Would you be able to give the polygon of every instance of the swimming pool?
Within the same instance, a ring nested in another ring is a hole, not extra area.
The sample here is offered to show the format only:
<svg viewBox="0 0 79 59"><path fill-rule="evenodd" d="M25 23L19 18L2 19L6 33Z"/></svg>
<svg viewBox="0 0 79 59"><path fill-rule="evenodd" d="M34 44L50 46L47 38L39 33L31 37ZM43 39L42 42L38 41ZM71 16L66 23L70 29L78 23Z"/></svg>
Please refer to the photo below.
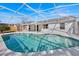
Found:
<svg viewBox="0 0 79 59"><path fill-rule="evenodd" d="M45 34L47 35L43 34L33 34L21 33L18 33L14 34L10 34L2 35L3 40L8 49L13 50L11 51L24 53L27 52L25 53L34 52L46 51L58 49L68 48L72 47L79 46L79 40L73 39L75 38L67 37L59 35L51 34L53 35Z"/></svg>

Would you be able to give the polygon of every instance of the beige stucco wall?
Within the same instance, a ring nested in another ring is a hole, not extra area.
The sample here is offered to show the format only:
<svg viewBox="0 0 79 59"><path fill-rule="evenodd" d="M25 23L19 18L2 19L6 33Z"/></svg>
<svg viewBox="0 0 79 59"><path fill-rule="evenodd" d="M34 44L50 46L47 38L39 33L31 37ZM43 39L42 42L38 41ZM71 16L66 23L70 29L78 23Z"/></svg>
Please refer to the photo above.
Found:
<svg viewBox="0 0 79 59"><path fill-rule="evenodd" d="M69 18L67 19L65 18L66 20L63 19L60 21L60 20L51 20L51 21L46 21L46 22L30 23L30 24L28 24L28 26L26 28L27 31L37 31L37 25L38 25L38 31L41 31L42 29L44 29L44 24L48 24L48 29L52 29L53 30L54 27L55 26L55 29L57 29L57 30L66 31L67 32L69 30L69 32L71 32L71 33L78 33L78 27L77 24L75 23L75 19L73 18L73 20L69 20ZM60 23L64 23L65 22L65 29L60 29ZM29 25L30 25L30 30L29 30ZM74 25L71 27L72 24ZM70 27L72 28L69 30ZM56 27L55 24L56 24ZM70 19L71 19L71 18Z"/></svg>
<svg viewBox="0 0 79 59"><path fill-rule="evenodd" d="M55 26L55 29L59 30L60 28L60 24L50 24L49 23L48 28L53 30Z"/></svg>
<svg viewBox="0 0 79 59"><path fill-rule="evenodd" d="M38 27L39 30L37 31L41 31L44 27L43 26L43 24L39 24Z"/></svg>
<svg viewBox="0 0 79 59"><path fill-rule="evenodd" d="M33 24L30 25L30 30L28 31L35 31L35 25ZM28 28L29 28L29 27L28 26Z"/></svg>
<svg viewBox="0 0 79 59"><path fill-rule="evenodd" d="M78 28L76 24L75 23L77 22L73 22L69 23L65 23L65 29L60 29L60 23L58 24L50 24L48 25L48 29L54 30L52 29L56 30L59 30L72 33L77 33L78 30L76 29ZM55 27L54 28L54 26L55 26ZM72 26L72 27L71 28L71 26ZM70 29L70 30L69 31L69 29Z"/></svg>

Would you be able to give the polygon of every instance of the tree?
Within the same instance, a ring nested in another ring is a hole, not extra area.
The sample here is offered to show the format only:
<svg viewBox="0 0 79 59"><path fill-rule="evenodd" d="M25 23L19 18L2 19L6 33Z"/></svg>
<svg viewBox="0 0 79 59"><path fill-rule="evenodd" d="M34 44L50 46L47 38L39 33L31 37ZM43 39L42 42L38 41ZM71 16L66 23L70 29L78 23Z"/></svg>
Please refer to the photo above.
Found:
<svg viewBox="0 0 79 59"><path fill-rule="evenodd" d="M10 30L10 27L6 24L0 24L0 30L1 32Z"/></svg>

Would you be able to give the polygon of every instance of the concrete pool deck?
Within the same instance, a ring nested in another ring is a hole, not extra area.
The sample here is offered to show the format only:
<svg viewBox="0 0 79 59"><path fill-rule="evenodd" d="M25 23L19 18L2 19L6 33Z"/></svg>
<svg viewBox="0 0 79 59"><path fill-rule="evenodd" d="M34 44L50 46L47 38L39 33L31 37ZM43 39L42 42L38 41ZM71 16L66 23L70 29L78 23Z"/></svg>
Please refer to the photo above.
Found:
<svg viewBox="0 0 79 59"><path fill-rule="evenodd" d="M27 53L19 53L19 52L14 52L8 49L2 39L2 37L0 37L0 56L21 56L22 55L22 56L79 56L79 47L65 48L65 49L56 49L56 50L50 50L50 51L42 51L42 52L32 52L27 54ZM44 33L44 32L14 32L15 33L49 34L49 33ZM67 35L67 33L56 32L54 31L53 33L50 34L61 34L61 35L69 36L69 35ZM78 39L79 37L75 35L71 35L70 37L72 36L73 37ZM6 34L12 34L12 33L5 33L5 34L1 34L0 36L2 35L6 35ZM55 33L54 32L55 32Z"/></svg>

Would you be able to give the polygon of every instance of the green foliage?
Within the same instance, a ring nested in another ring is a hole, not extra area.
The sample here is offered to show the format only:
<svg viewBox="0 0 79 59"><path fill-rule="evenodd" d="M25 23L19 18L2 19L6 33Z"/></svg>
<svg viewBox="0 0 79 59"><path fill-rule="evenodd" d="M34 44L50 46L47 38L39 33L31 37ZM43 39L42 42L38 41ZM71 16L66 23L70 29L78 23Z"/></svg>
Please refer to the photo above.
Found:
<svg viewBox="0 0 79 59"><path fill-rule="evenodd" d="M10 30L10 27L8 25L4 24L0 24L0 30L1 32Z"/></svg>

